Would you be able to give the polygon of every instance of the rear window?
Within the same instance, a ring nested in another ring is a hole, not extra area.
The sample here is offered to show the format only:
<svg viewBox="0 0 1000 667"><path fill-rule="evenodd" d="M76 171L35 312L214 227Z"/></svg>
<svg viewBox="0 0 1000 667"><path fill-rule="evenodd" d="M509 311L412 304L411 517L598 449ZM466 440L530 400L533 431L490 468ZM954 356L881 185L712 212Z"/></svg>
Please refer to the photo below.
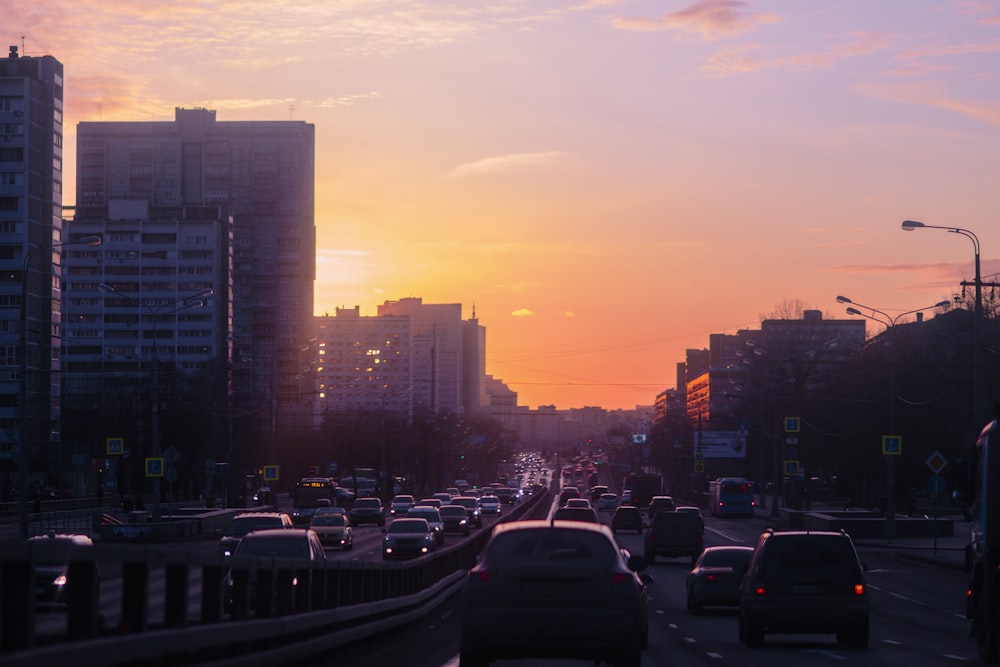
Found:
<svg viewBox="0 0 1000 667"><path fill-rule="evenodd" d="M486 558L490 563L516 565L534 562L569 561L587 562L599 567L609 566L617 555L614 545L603 535L595 532L554 528L520 530L499 534L492 541L487 551Z"/></svg>
<svg viewBox="0 0 1000 667"><path fill-rule="evenodd" d="M765 577L802 580L803 577L829 579L845 576L854 576L858 569L857 558L849 542L842 537L832 536L801 535L784 537L778 539L770 538L765 546L766 551L762 554Z"/></svg>
<svg viewBox="0 0 1000 667"><path fill-rule="evenodd" d="M280 517L236 517L231 522L229 527L226 532L227 536L241 537L252 531L275 528L282 528L284 525Z"/></svg>
<svg viewBox="0 0 1000 667"><path fill-rule="evenodd" d="M310 554L307 540L297 537L289 539L274 539L270 538L258 539L245 538L240 544L236 553L241 556L301 558L308 558Z"/></svg>

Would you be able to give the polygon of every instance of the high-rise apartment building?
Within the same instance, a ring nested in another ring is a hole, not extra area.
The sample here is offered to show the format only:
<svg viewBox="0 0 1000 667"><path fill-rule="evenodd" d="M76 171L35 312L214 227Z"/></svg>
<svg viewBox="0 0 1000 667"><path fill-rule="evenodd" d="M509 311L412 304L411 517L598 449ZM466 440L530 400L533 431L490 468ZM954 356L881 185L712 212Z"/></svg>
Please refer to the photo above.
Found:
<svg viewBox="0 0 1000 667"><path fill-rule="evenodd" d="M0 492L10 492L17 466L27 464L33 472L44 468L49 443L59 441L59 304L61 272L61 245L71 239L64 237L61 223L63 112L63 65L51 56L21 57L16 46L11 46L8 57L0 61L0 276L0 408L0 473Z"/></svg>
<svg viewBox="0 0 1000 667"><path fill-rule="evenodd" d="M215 222L223 224L227 214L232 217L232 312L230 344L232 377L231 426L237 446L234 455L238 463L254 467L278 461L282 434L312 426L314 394L311 374L303 371L310 363L315 334L313 312L315 269L314 177L314 126L300 121L218 121L214 110L177 108L173 121L123 122L81 122L78 127L76 216L71 229L111 220L113 201L145 202L150 217L135 227L134 252L145 253L150 238L141 232L144 225L157 229L155 239L167 243L176 240L176 250L192 258L199 252L190 246L204 243L203 253L213 252L217 238L204 233L187 234L182 223L195 207L216 207ZM176 275L172 280L195 285L190 276ZM216 254L218 273L228 256ZM168 259L164 271L182 268ZM207 222L204 208L193 217ZM159 229L174 222L178 225L173 231Z"/></svg>

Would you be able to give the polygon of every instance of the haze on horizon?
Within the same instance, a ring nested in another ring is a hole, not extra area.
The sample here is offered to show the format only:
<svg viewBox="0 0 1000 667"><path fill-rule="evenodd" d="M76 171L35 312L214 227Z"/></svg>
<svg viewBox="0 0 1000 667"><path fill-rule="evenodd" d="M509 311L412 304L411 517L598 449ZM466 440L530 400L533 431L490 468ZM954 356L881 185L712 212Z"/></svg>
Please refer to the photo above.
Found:
<svg viewBox="0 0 1000 667"><path fill-rule="evenodd" d="M973 230L981 241L983 278L1000 274L997 186L1000 166L1000 4L973 0L845 0L832 4L773 0L492 0L467 2L372 0L306 3L283 0L157 0L121 2L37 0L4 7L5 37L29 56L52 55L65 65L64 203L74 204L76 132L79 121L172 121L175 107L216 109L219 120L298 120L316 125L317 315L357 305L370 316L383 301L415 296L427 303L459 303L487 329L487 371L518 392L520 405L623 408L652 404L656 394L672 385L686 349L707 347L709 335L758 327L762 317L790 300L846 319L838 293L893 314L948 300L973 273L973 244L940 230L901 232L902 219Z"/></svg>

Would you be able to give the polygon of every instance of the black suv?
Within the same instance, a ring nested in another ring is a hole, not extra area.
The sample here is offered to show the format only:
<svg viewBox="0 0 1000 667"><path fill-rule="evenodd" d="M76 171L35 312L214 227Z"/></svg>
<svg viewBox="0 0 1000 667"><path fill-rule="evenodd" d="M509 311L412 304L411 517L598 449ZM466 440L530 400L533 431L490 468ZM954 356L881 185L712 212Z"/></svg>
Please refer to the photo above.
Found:
<svg viewBox="0 0 1000 667"><path fill-rule="evenodd" d="M349 520L352 526L358 526L367 523L371 523L384 528L386 521L385 511L380 500L374 497L357 498L349 512Z"/></svg>
<svg viewBox="0 0 1000 667"><path fill-rule="evenodd" d="M689 512L661 511L654 513L644 539L645 558L648 563L653 564L657 556L674 557L688 557L692 565L696 562L704 547L702 520L699 514Z"/></svg>
<svg viewBox="0 0 1000 667"><path fill-rule="evenodd" d="M760 647L763 643L765 634L788 633L835 633L838 642L853 648L867 648L869 640L869 598L864 573L867 568L859 559L852 540L845 531L775 531L769 528L759 538L740 588L739 599L739 639L749 647Z"/></svg>

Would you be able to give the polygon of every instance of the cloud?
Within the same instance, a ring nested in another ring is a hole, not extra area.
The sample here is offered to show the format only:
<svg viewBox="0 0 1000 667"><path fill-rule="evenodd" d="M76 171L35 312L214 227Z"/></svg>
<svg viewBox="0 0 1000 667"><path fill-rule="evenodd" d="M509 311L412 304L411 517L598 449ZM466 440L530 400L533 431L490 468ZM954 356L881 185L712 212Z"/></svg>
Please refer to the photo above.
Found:
<svg viewBox="0 0 1000 667"><path fill-rule="evenodd" d="M530 309L523 308L515 310L511 314L512 316L517 317L523 317L532 316L535 314Z"/></svg>
<svg viewBox="0 0 1000 667"><path fill-rule="evenodd" d="M576 317L576 316L575 312L568 310L564 312L564 316L568 318L572 318Z"/></svg>
<svg viewBox="0 0 1000 667"><path fill-rule="evenodd" d="M1000 103L992 102L982 102L956 98L940 90L935 85L917 82L888 85L874 85L858 86L857 90L873 97L945 110L974 119L994 127L1000 127Z"/></svg>
<svg viewBox="0 0 1000 667"><path fill-rule="evenodd" d="M493 173L498 173L514 171L552 164L575 155L573 153L557 151L544 152L520 153L497 156L459 165L448 174L448 178L455 178Z"/></svg>
<svg viewBox="0 0 1000 667"><path fill-rule="evenodd" d="M770 13L753 11L751 3L741 0L699 0L682 9L668 13L657 19L616 19L613 23L618 29L636 31L653 31L672 30L686 36L696 36L707 41L715 41L750 31L761 25L778 23L782 20L780 16Z"/></svg>
<svg viewBox="0 0 1000 667"><path fill-rule="evenodd" d="M368 100L380 99L384 96L380 93L372 92L360 93L340 96L338 97L327 97L317 103L317 106L321 108L330 108L348 106L352 106L360 102Z"/></svg>

